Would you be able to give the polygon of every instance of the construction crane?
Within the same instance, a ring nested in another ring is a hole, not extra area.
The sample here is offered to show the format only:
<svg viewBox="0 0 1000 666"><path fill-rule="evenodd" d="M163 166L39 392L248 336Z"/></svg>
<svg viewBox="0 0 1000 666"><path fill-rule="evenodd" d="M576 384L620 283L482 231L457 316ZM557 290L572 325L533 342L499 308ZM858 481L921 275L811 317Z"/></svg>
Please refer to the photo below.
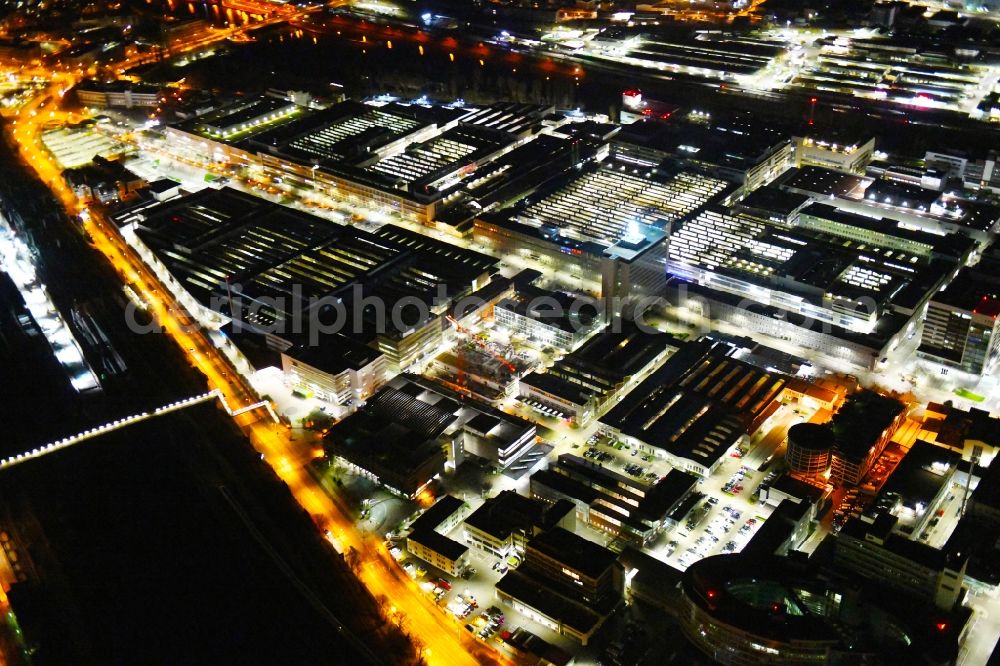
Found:
<svg viewBox="0 0 1000 666"><path fill-rule="evenodd" d="M517 374L517 368L505 358L501 355L489 349L485 342L479 339L449 314L446 318L458 332L468 336L477 347L482 351L490 355L496 359L513 374ZM460 375L464 373L464 355L460 355L459 364ZM464 376L458 379L464 379ZM463 382L459 381L460 385Z"/></svg>

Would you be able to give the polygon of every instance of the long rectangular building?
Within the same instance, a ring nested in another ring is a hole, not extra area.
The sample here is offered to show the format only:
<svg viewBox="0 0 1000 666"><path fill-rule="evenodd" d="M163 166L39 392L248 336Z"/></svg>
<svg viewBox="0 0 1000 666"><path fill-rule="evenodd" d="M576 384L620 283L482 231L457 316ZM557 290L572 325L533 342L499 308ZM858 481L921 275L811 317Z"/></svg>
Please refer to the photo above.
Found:
<svg viewBox="0 0 1000 666"><path fill-rule="evenodd" d="M706 477L716 469L727 452L738 444L745 434L754 432L776 409L786 383L785 379L731 357L732 347L708 342L689 342L683 346L665 363L600 419L600 429L637 447L643 451L666 459L675 467Z"/></svg>
<svg viewBox="0 0 1000 666"><path fill-rule="evenodd" d="M443 317L452 303L486 285L497 264L496 259L390 225L372 232L341 225L227 188L220 190L209 189L126 214L120 220L126 236L153 270L205 324L217 328L235 319L243 326L264 331L278 351L297 343L310 342L322 322L325 331L340 319L341 331L380 349L390 370L398 371L434 353L442 341Z"/></svg>

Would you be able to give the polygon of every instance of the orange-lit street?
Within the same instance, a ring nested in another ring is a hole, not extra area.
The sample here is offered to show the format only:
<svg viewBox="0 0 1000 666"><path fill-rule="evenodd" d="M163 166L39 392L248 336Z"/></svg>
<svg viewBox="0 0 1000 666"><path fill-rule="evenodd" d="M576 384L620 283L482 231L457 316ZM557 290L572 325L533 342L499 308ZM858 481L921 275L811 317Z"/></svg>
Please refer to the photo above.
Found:
<svg viewBox="0 0 1000 666"><path fill-rule="evenodd" d="M319 528L329 534L329 540L341 553L353 547L361 554L358 576L376 598L383 597L404 616L407 630L415 639L424 659L430 664L457 665L508 662L502 655L472 638L455 619L438 608L395 564L382 544L365 539L355 527L351 517L344 512L309 472L308 465L314 455L314 443L299 437L293 441L286 427L273 423L262 410L237 416L237 421L253 443L288 486L298 503L313 516ZM149 307L154 318L187 354L189 361L207 377L209 388L220 388L234 410L258 401L234 370L142 263L117 232L95 212L81 206L60 175L61 169L41 143L41 133L45 126L78 120L59 110L59 100L77 82L74 74L49 73L50 85L21 108L10 128L24 157L71 214L82 216L96 249L106 255L126 283L130 283ZM212 35L219 40L230 35L230 30ZM205 46L207 39L191 47Z"/></svg>

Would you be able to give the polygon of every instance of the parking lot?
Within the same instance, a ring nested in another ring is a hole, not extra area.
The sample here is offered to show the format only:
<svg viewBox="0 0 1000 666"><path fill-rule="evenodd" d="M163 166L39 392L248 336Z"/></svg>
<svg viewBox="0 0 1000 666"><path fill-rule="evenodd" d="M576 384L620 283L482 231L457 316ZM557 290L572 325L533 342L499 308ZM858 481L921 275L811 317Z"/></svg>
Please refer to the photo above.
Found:
<svg viewBox="0 0 1000 666"><path fill-rule="evenodd" d="M754 492L764 477L763 473L744 469L739 458L728 457L715 474L698 484L698 490L706 497L696 505L682 522L659 539L652 549L655 556L682 570L698 560L711 555L740 552L773 511L772 507L752 499Z"/></svg>
<svg viewBox="0 0 1000 666"><path fill-rule="evenodd" d="M594 655L574 641L527 617L497 600L495 593L495 585L509 569L500 569L498 560L478 550L470 550L470 567L465 576L452 577L406 552L401 540L389 550L409 576L414 579L425 593L434 599L444 613L453 619L457 627L464 629L495 648L503 633L521 627L549 642L577 654L578 663L596 663ZM456 540L462 540L462 526L447 535Z"/></svg>

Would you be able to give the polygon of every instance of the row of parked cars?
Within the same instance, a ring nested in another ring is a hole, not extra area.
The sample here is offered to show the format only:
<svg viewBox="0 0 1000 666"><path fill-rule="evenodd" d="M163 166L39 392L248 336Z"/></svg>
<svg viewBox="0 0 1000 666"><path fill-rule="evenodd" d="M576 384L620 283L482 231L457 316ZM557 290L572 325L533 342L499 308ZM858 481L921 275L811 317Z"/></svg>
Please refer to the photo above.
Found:
<svg viewBox="0 0 1000 666"><path fill-rule="evenodd" d="M723 492L735 495L743 490L743 481L748 470L745 466L741 466L733 475L727 483L722 488Z"/></svg>
<svg viewBox="0 0 1000 666"><path fill-rule="evenodd" d="M599 451L598 449L591 447L584 452L584 457L596 460L602 462L606 462L611 460L613 456L606 452Z"/></svg>
<svg viewBox="0 0 1000 666"><path fill-rule="evenodd" d="M497 631L501 628L505 621L505 617L502 611L499 607L493 606L475 618L471 623L465 625L466 629L475 634L484 640L488 639Z"/></svg>

